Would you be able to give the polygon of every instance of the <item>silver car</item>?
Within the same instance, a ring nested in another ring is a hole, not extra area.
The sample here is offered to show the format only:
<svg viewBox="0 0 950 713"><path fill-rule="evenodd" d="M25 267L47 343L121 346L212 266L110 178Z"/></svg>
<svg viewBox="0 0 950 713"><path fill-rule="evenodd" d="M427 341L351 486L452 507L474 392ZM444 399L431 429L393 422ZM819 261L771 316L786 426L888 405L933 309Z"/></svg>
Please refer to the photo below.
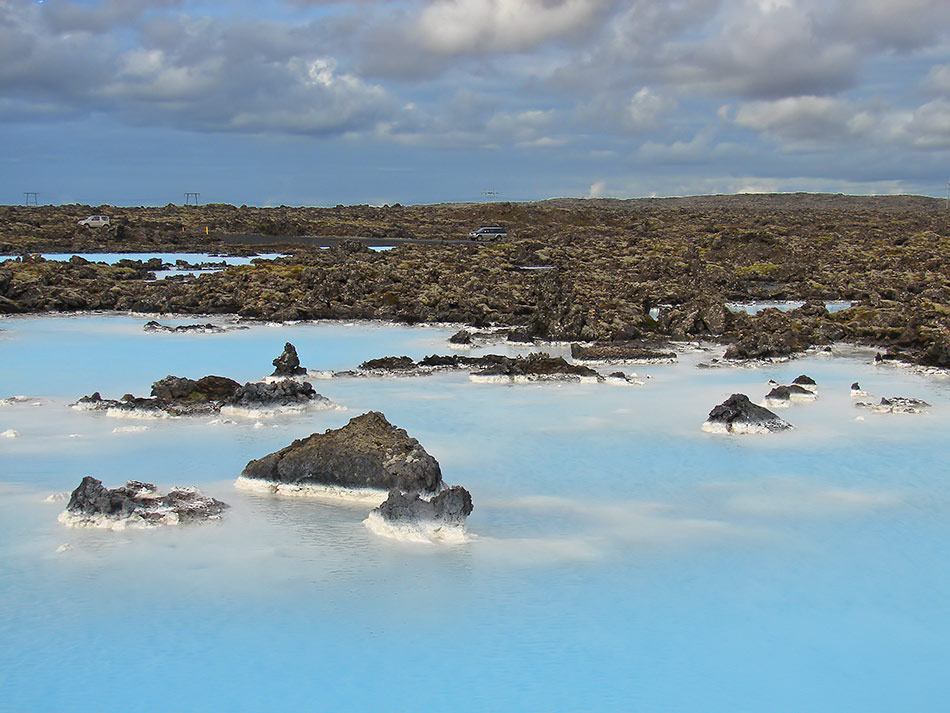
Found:
<svg viewBox="0 0 950 713"><path fill-rule="evenodd" d="M499 226L483 226L469 233L470 240L476 240L493 241L506 239L508 236L507 230L503 227Z"/></svg>

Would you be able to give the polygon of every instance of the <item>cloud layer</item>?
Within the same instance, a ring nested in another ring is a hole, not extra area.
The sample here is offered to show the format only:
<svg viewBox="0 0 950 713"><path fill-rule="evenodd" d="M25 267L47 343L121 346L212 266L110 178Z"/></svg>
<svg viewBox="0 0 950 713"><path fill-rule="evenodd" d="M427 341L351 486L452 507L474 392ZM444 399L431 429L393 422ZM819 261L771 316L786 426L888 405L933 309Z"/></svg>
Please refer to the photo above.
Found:
<svg viewBox="0 0 950 713"><path fill-rule="evenodd" d="M0 119L7 127L104 119L128 127L329 142L341 156L355 143L417 151L495 152L511 171L517 154L521 186L550 161L572 172L559 193L636 196L646 181L663 193L694 192L744 183L796 188L811 175L817 188L835 185L939 193L950 141L950 4L943 0L644 0L351 0L286 0L266 3L177 0L0 0Z"/></svg>

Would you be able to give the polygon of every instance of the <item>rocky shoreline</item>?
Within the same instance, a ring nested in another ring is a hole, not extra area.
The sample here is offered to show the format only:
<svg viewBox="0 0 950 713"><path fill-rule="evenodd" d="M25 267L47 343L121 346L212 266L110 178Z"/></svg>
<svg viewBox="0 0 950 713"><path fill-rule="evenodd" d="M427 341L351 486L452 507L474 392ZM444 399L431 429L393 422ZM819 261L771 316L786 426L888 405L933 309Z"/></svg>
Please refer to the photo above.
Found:
<svg viewBox="0 0 950 713"><path fill-rule="evenodd" d="M577 360L666 359L673 341L706 340L724 345L726 360L773 359L797 355L811 347L843 342L880 348L882 359L947 369L950 365L950 221L938 201L908 197L856 198L825 196L730 196L676 201L556 201L532 204L315 209L244 209L211 205L176 216L194 243L188 248L210 250L221 241L186 230L204 221L235 230L248 229L240 221L274 219L273 234L369 235L392 233L444 239L441 245L407 245L376 253L354 239L325 250L289 246L291 255L181 281L151 280L147 264L106 265L84 261L54 262L31 257L0 263L0 314L111 310L149 313L232 314L250 320L374 319L406 323L461 323L475 330L503 326L510 341L565 341L585 344ZM92 236L44 208L0 208L0 232L10 253L38 250L63 242L78 246L96 238L96 249L181 249L168 228L145 229L159 209L124 209L127 230ZM510 242L481 245L455 239L464 227L481 222L509 225ZM771 307L754 315L728 309L727 302L802 300L803 306L784 312ZM850 301L851 307L831 314L824 303L833 300Z"/></svg>

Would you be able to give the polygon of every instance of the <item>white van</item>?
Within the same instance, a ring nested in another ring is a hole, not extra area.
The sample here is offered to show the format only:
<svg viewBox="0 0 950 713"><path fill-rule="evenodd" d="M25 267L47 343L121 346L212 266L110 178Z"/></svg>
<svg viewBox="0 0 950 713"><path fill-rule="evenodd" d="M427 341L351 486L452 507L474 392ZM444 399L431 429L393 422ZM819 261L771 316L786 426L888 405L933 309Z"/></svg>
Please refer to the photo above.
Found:
<svg viewBox="0 0 950 713"><path fill-rule="evenodd" d="M100 215L92 215L79 221L77 225L91 227L102 227L110 225L110 219L108 216Z"/></svg>

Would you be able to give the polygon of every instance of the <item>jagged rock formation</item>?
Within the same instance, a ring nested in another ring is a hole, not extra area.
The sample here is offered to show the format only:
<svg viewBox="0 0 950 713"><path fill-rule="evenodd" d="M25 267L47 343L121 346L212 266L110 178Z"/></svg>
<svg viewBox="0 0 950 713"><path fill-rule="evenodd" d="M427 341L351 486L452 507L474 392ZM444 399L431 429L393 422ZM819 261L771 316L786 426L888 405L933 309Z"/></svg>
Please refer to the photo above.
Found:
<svg viewBox="0 0 950 713"><path fill-rule="evenodd" d="M352 419L342 428L296 440L285 448L248 463L241 477L279 485L306 486L331 486L345 488L368 488L414 492L436 493L442 485L441 469L437 461L413 438L403 429L395 427L379 412L372 411Z"/></svg>
<svg viewBox="0 0 950 713"><path fill-rule="evenodd" d="M300 362L297 354L296 349L292 343L286 341L283 352L272 361L275 368L272 376L279 377L291 377L307 374L306 368L300 366Z"/></svg>
<svg viewBox="0 0 950 713"><path fill-rule="evenodd" d="M703 425L703 431L719 433L770 433L790 429L791 425L766 408L755 404L744 394L733 394L724 402L711 410L706 421Z"/></svg>
<svg viewBox="0 0 950 713"><path fill-rule="evenodd" d="M185 524L218 519L229 506L221 501L203 495L195 488L173 488L163 496L154 485L133 480L118 488L108 489L96 478L85 476L79 485L72 493L65 511L60 516L60 522L73 527L95 527L113 529L154 527L164 525Z"/></svg>
<svg viewBox="0 0 950 713"><path fill-rule="evenodd" d="M110 412L114 415L138 415L159 417L216 414L227 408L265 409L301 407L328 408L333 406L332 402L316 392L310 383L284 380L269 383L249 382L243 385L229 378L211 375L195 380L171 375L153 383L150 397L136 397L128 393L119 400L103 399L98 391L81 398L72 406L80 410L98 410Z"/></svg>

